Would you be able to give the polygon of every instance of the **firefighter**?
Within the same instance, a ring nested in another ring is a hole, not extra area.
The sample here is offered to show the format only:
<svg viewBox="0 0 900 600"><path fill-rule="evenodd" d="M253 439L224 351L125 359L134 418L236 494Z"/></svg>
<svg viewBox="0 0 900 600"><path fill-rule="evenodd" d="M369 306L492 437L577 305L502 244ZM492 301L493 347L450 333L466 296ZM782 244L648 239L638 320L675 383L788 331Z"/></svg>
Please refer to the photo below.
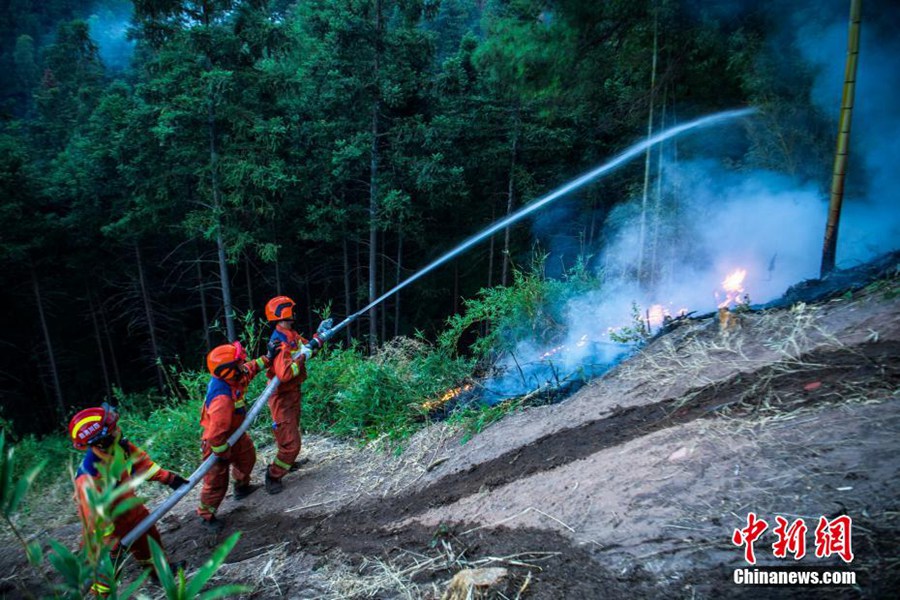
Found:
<svg viewBox="0 0 900 600"><path fill-rule="evenodd" d="M222 521L216 518L215 513L227 493L230 467L234 482L234 498L239 501L245 498L259 487L250 483L251 473L256 461L255 447L246 432L230 447L228 443L229 436L243 423L247 409L245 403L245 392L250 382L259 372L267 367L276 351L271 349L268 355L246 362L247 355L240 342L217 346L207 355L207 366L211 376L201 414L203 461L212 453L219 458L204 477L198 512L204 525L211 531L218 532L224 527Z"/></svg>
<svg viewBox="0 0 900 600"><path fill-rule="evenodd" d="M125 484L133 477L144 475L150 480L162 483L175 490L188 481L181 476L162 468L151 459L147 453L124 438L118 424L118 412L105 402L101 407L89 408L78 412L69 423L69 435L75 448L86 452L75 476L76 497L80 519L86 535L97 527L97 516L88 501L88 489L98 487L101 477L100 466L110 462L116 444L123 452L125 457L131 461L130 469L119 476L116 485ZM139 524L150 512L140 503L116 517L103 533L114 554L119 551L119 540ZM148 536L154 538L162 548L162 541L157 528L153 526L130 546L129 551L142 566L152 564ZM105 596L109 591L109 586L100 580L93 584L91 589L96 595ZM128 490L115 501L115 506L135 496L134 491Z"/></svg>
<svg viewBox="0 0 900 600"><path fill-rule="evenodd" d="M306 361L325 341L324 335L331 326L331 319L322 322L312 340L306 341L294 328L296 305L288 296L276 296L265 305L266 319L275 327L267 347L274 358L267 371L267 379L278 376L280 384L268 401L273 421L274 436L277 444L277 453L273 461L268 467L265 478L266 491L270 494L279 494L283 489L282 478L289 472L297 470L299 464L294 462L301 450L300 418L301 414L301 385L307 378ZM298 349L301 353L296 360L291 357Z"/></svg>

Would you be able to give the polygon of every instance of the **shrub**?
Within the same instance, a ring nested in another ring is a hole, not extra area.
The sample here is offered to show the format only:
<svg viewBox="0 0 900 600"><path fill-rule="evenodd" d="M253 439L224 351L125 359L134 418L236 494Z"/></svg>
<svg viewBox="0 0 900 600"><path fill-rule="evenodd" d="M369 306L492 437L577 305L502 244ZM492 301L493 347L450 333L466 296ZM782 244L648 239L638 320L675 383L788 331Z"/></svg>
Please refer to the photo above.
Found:
<svg viewBox="0 0 900 600"><path fill-rule="evenodd" d="M568 271L563 279L551 279L546 277L543 270L546 255L538 255L529 270L513 270L513 285L506 287L483 288L475 297L464 301L465 312L450 317L447 322L447 328L439 337L439 347L452 354L456 353L460 339L467 330L481 323L487 331L471 345L471 352L479 359L488 359L497 353L513 350L521 340L530 339L543 344L552 344L565 334L564 316L562 312L568 299L599 287L599 282L587 269L584 262L580 261Z"/></svg>
<svg viewBox="0 0 900 600"><path fill-rule="evenodd" d="M393 440L402 440L420 427L423 419L422 402L454 385L471 372L471 361L451 357L445 350L431 345L422 339L396 338L380 349L376 355L367 358L362 347L356 343L349 348L332 348L315 358L310 367L310 376L304 387L303 425L306 430L368 440L386 436Z"/></svg>

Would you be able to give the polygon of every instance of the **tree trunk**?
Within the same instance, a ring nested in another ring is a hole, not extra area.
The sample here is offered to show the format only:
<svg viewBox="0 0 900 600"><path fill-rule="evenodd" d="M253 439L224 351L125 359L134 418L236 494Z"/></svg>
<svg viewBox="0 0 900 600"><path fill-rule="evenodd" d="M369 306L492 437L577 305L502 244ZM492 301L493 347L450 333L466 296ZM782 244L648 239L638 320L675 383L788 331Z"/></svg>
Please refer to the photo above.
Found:
<svg viewBox="0 0 900 600"><path fill-rule="evenodd" d="M660 142L658 152L657 177L655 195L655 202L653 218L653 231L651 245L650 278L653 282L659 282L657 271L658 267L657 263L660 223L662 216L662 190L664 147L665 143ZM666 123L666 113L667 91L665 88L662 100L660 130L665 129Z"/></svg>
<svg viewBox="0 0 900 600"><path fill-rule="evenodd" d="M491 240L488 246L488 289L494 284L494 236L491 236ZM497 209L492 206L491 209L491 223L497 220Z"/></svg>
<svg viewBox="0 0 900 600"><path fill-rule="evenodd" d="M829 210L824 239L820 275L822 279L834 270L836 261L836 250L848 159L852 112L854 101L859 48L862 0L852 0L851 4L847 54L845 66L845 80L843 88L842 100L830 196Z"/></svg>
<svg viewBox="0 0 900 600"><path fill-rule="evenodd" d="M645 156L645 165L644 182L640 217L639 250L637 265L637 274L639 282L643 285L645 281L644 257L645 253L647 218L647 211L651 152L652 148L648 146ZM658 48L658 13L654 10L654 26L653 49L651 72L650 95L647 131L647 138L652 137L653 129L653 121Z"/></svg>
<svg viewBox="0 0 900 600"><path fill-rule="evenodd" d="M514 199L514 173L516 165L517 144L519 132L519 128L518 109L515 118L511 150L510 168L509 171L506 216L511 215L515 204ZM508 268L510 261L509 255L510 235L510 228L508 225L504 230L504 244L502 260L501 281L501 286L506 286L508 277Z"/></svg>
<svg viewBox="0 0 900 600"><path fill-rule="evenodd" d="M44 311L41 293L39 283L36 272L32 265L31 273L34 292L41 326L44 338L45 349L48 355L50 369L56 401L59 421L64 423L66 416L66 411L64 399L59 377L55 354Z"/></svg>
<svg viewBox="0 0 900 600"><path fill-rule="evenodd" d="M203 325L204 336L206 344L207 352L211 351L212 345L209 328L208 310L205 295L205 287L203 279L199 253L195 263L197 275L198 287Z"/></svg>
<svg viewBox="0 0 900 600"><path fill-rule="evenodd" d="M215 116L212 97L210 96L208 108L208 130L210 145L210 159L211 183L213 198L213 207L215 212L216 238L221 285L227 336L230 342L237 341L237 336L233 308L232 299L221 217L221 199L217 169L218 157L216 143L216 137Z"/></svg>
<svg viewBox="0 0 900 600"><path fill-rule="evenodd" d="M454 261L454 281L452 303L452 314L457 314L458 310L459 284L459 265L458 261Z"/></svg>
<svg viewBox="0 0 900 600"><path fill-rule="evenodd" d="M352 314L351 300L350 277L349 252L346 227L342 239L342 246L344 273L345 313L345 317ZM346 340L349 348L352 338L350 326L345 328Z"/></svg>
<svg viewBox="0 0 900 600"><path fill-rule="evenodd" d="M396 264L396 285L400 284L402 272L402 258L403 236L402 221L398 227L398 242ZM400 315L401 293L398 291L395 297L395 310L394 337L399 337Z"/></svg>
<svg viewBox="0 0 900 600"><path fill-rule="evenodd" d="M276 296L282 295L282 286L280 268L280 263L278 255L278 250L276 246L275 255L275 261L274 266L275 272L276 292Z"/></svg>
<svg viewBox="0 0 900 600"><path fill-rule="evenodd" d="M378 89L380 72L380 49L382 28L381 9L381 0L375 0L375 36L374 75L374 99L372 104L371 147L370 168L369 231L369 303L373 303L377 297L376 283L377 249L377 195L378 191L377 182L379 156L378 151L379 119L379 93ZM369 340L370 352L374 352L377 345L377 306L369 309Z"/></svg>
<svg viewBox="0 0 900 600"><path fill-rule="evenodd" d="M381 246L383 250L381 254L381 266L380 283L382 292L386 290L386 255L387 247L386 242L387 234L385 231L382 235L382 242ZM386 324L387 318L388 302L386 301L382 303L381 328L381 340L387 341Z"/></svg>
<svg viewBox="0 0 900 600"><path fill-rule="evenodd" d="M100 323L107 342L107 348L109 349L110 361L112 367L113 377L116 387L121 390L123 387L116 356L116 352L112 337L110 333L108 323L106 319L102 301L98 307Z"/></svg>
<svg viewBox="0 0 900 600"><path fill-rule="evenodd" d="M245 263L245 276L247 289L249 308L251 311L254 309L255 305L253 298L252 284L251 269L251 265L249 255L245 253L244 255Z"/></svg>
<svg viewBox="0 0 900 600"><path fill-rule="evenodd" d="M361 289L362 283L361 245L362 245L361 241L357 241L356 247L355 258L356 283L355 292L358 294ZM362 325L359 318L356 321L356 338L362 338Z"/></svg>
<svg viewBox="0 0 900 600"><path fill-rule="evenodd" d="M596 228L596 223L597 203L596 192L592 190L590 193L592 198L591 205L591 216L590 225L587 243L587 250L589 253L593 246Z"/></svg>
<svg viewBox="0 0 900 600"><path fill-rule="evenodd" d="M92 293L89 287L87 293L89 302L89 306L96 342L97 342L101 368L103 376L106 393L106 398L113 399L113 392L102 341L102 337Z"/></svg>
<svg viewBox="0 0 900 600"><path fill-rule="evenodd" d="M134 245L139 278L139 281L147 323L154 365L156 369L158 381L158 386L160 393L165 394L165 380L156 333L151 302L143 268L141 253L139 244L135 240Z"/></svg>
<svg viewBox="0 0 900 600"><path fill-rule="evenodd" d="M310 282L311 277L308 268L307 268L304 279L304 284L306 299L304 303L306 305L307 321L308 326L307 330L309 338L311 338L316 329L314 328L312 306L311 308L312 300Z"/></svg>

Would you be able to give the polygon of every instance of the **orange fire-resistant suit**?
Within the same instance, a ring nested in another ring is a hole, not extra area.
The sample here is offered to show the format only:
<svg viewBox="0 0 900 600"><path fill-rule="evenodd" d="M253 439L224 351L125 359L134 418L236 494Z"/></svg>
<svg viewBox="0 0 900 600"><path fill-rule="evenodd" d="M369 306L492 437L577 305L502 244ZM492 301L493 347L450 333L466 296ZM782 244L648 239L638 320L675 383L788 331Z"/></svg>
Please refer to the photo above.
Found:
<svg viewBox="0 0 900 600"><path fill-rule="evenodd" d="M243 423L247 410L244 396L250 381L269 363L265 357L244 363L246 371L235 380L226 380L212 376L209 383L206 398L201 411L203 461L213 452L220 458L205 475L201 492L198 513L204 519L211 519L227 493L229 466L237 486L248 486L256 459L255 447L246 432L230 448L227 443L229 436Z"/></svg>
<svg viewBox="0 0 900 600"><path fill-rule="evenodd" d="M97 518L88 501L87 489L98 485L101 475L97 464L110 460L111 455L97 447L92 445L87 451L77 471L75 481L75 496L78 506L79 516L85 532L95 530ZM118 480L118 484L126 483L133 477L144 474L149 474L149 480L171 485L177 475L167 470L163 469L152 460L147 453L127 440L120 438L117 442L124 452L133 462L130 472L122 473ZM118 547L119 540L137 526L149 513L145 506L137 505L116 518L114 523L103 532L105 538L115 551ZM162 548L162 541L158 531L154 525L128 548L136 560L143 564L148 564L152 559L147 536L153 537ZM109 588L102 582L96 582L91 589L102 596ZM128 491L116 501L116 505L135 496L134 491Z"/></svg>
<svg viewBox="0 0 900 600"><path fill-rule="evenodd" d="M298 362L291 359L291 353L297 351L300 346L308 342L297 333L278 324L269 341L279 340L282 344L280 350L266 372L269 380L274 376L278 376L280 380L279 386L269 399L268 404L272 415L274 434L278 450L273 462L268 468L268 473L271 478L277 480L283 477L290 469L301 450L301 439L300 424L302 396L300 387L307 377L305 360L302 356Z"/></svg>

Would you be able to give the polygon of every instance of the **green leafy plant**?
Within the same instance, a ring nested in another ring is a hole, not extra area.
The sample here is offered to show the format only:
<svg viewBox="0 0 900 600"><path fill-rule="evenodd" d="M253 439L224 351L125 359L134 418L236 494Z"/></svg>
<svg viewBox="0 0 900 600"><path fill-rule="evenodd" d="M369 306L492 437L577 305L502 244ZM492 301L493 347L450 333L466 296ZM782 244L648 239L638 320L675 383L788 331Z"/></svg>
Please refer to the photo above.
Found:
<svg viewBox="0 0 900 600"><path fill-rule="evenodd" d="M528 270L514 269L512 286L504 287L483 288L475 298L464 301L465 310L460 314L453 315L448 319L446 329L439 337L439 346L454 354L464 333L473 327L481 325L483 332L470 348L472 354L479 359L487 359L499 352L513 350L520 340L529 338L545 344L553 343L565 334L565 316L563 312L567 301L590 290L599 289L599 282L580 261L560 279L547 278L544 272L545 255L537 254Z"/></svg>
<svg viewBox="0 0 900 600"><path fill-rule="evenodd" d="M42 562L42 551L39 542L27 542L14 524L12 518L19 508L29 488L45 465L46 460L36 464L27 470L21 478L16 479L15 448L6 442L6 431L1 431L0 436L0 515L14 535L17 540L23 547L27 555L30 564L37 566Z"/></svg>
<svg viewBox="0 0 900 600"><path fill-rule="evenodd" d="M647 341L650 337L650 328L642 313L641 307L636 302L632 302L631 319L631 324L611 331L609 333L610 339L615 342L622 343L642 343Z"/></svg>
<svg viewBox="0 0 900 600"><path fill-rule="evenodd" d="M404 439L423 425L422 403L428 398L439 395L471 373L471 360L452 357L445 351L420 338L397 338L384 346L373 357L368 357L363 346L354 345L349 348L332 347L315 358L309 365L309 378L304 385L304 400L303 421L304 429L338 436L369 440L385 436L396 441Z"/></svg>
<svg viewBox="0 0 900 600"><path fill-rule="evenodd" d="M39 542L27 542L13 522L12 518L44 464L40 463L30 468L17 480L12 476L16 471L13 448L6 443L6 435L4 431L0 435L0 514L24 549L29 561L43 576L47 589L52 590L53 598L76 599L87 597L91 589L99 583L103 588L103 596L111 600L126 599L135 596L150 574L147 568L132 582L124 586L120 574L126 552L114 553L105 534L110 531L116 519L145 502L142 498L129 494L148 478L146 474L134 476L124 483L118 481L120 474L131 470L133 462L116 443L111 448L110 460L98 462L99 479L84 489L93 520L88 524L82 523L82 543L75 552L57 540L49 540L50 552L45 557L60 578L60 583L52 583L40 566L45 558ZM167 597L171 600L186 600L219 598L247 591L243 586L224 586L202 591L232 549L238 538L236 533L215 550L212 556L189 581L180 569L176 580L162 550L150 538L153 564Z"/></svg>
<svg viewBox="0 0 900 600"><path fill-rule="evenodd" d="M154 539L149 540L153 564L156 571L159 583L163 589L168 600L211 600L240 594L252 590L250 586L236 585L225 585L205 591L203 589L223 563L240 538L240 532L236 532L215 549L212 555L198 570L192 578L188 579L183 569L179 569L177 573L173 572L164 552Z"/></svg>

